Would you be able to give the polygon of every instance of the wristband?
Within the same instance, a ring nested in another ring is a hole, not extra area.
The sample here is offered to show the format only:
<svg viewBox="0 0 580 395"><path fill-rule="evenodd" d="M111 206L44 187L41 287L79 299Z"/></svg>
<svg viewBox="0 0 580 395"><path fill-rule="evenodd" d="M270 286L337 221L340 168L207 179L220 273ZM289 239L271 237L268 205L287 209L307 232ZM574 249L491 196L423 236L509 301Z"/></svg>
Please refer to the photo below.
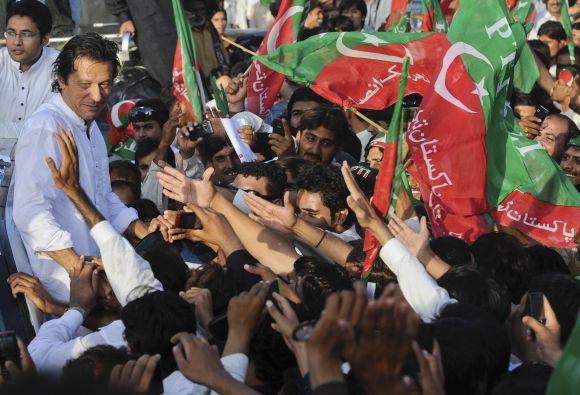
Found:
<svg viewBox="0 0 580 395"><path fill-rule="evenodd" d="M68 308L67 308L65 312L65 313L71 310L75 310L79 312L82 316L84 321L85 317L86 319L87 313L83 308L76 306L72 306Z"/></svg>
<svg viewBox="0 0 580 395"><path fill-rule="evenodd" d="M323 231L323 234L321 238L317 244L316 244L315 248L318 248L322 242L325 238L327 234L327 232L325 231Z"/></svg>

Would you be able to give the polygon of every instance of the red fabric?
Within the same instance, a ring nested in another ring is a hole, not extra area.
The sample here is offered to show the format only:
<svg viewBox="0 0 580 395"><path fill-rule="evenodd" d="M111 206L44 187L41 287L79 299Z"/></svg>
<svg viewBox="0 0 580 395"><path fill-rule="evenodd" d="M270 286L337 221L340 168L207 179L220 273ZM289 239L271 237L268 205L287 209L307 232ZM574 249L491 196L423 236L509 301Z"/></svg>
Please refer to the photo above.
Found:
<svg viewBox="0 0 580 395"><path fill-rule="evenodd" d="M186 94L187 88L184 79L183 72L183 64L182 53L181 48L180 41L178 38L177 42L175 52L173 68L172 85L172 94L176 97L182 108L185 108L187 113L188 117L195 120L195 118L191 104L190 104Z"/></svg>
<svg viewBox="0 0 580 395"><path fill-rule="evenodd" d="M386 22L385 30L395 23L398 22L401 17L407 12L409 0L392 0L391 5L391 10L388 18Z"/></svg>

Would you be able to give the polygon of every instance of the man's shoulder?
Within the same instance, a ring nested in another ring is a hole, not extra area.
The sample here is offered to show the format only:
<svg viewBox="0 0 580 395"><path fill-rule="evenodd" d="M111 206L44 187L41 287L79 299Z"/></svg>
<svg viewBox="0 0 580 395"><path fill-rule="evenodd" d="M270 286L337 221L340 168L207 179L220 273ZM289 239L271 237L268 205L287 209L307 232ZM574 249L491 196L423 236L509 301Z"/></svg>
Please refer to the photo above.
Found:
<svg viewBox="0 0 580 395"><path fill-rule="evenodd" d="M66 118L59 110L57 106L50 101L48 101L40 106L26 121L21 134L21 138L31 133L51 133L57 130L58 127L66 127L67 123Z"/></svg>
<svg viewBox="0 0 580 395"><path fill-rule="evenodd" d="M42 50L45 51L46 51L46 58L52 62L50 63L54 62L60 53L60 51L50 47L46 47Z"/></svg>

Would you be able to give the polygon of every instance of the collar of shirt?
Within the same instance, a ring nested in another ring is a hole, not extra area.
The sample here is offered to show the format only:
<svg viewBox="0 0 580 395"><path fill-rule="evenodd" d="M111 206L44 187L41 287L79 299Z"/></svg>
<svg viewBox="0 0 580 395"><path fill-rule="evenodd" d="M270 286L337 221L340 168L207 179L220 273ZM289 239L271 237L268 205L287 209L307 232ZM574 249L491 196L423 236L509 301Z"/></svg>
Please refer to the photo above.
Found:
<svg viewBox="0 0 580 395"><path fill-rule="evenodd" d="M346 242L349 242L361 239L360 235L356 232L356 226L354 223L350 228L345 231L341 233L329 232Z"/></svg>
<svg viewBox="0 0 580 395"><path fill-rule="evenodd" d="M61 112L69 119L74 126L81 128L86 128L88 127L92 129L94 122L93 120L88 126L86 122L75 113L64 100L61 93L56 93L50 101L53 104L58 107Z"/></svg>

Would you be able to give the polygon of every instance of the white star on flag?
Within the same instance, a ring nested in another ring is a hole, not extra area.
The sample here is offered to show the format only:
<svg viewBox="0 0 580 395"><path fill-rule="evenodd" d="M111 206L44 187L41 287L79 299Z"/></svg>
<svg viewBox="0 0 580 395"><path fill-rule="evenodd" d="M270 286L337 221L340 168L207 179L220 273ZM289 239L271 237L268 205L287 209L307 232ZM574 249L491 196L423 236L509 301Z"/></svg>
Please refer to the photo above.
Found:
<svg viewBox="0 0 580 395"><path fill-rule="evenodd" d="M365 39L361 42L364 43L365 43L373 45L378 48L379 44L387 44L389 43L373 35L362 33L365 37Z"/></svg>
<svg viewBox="0 0 580 395"><path fill-rule="evenodd" d="M485 77L483 77L480 82L476 84L476 86L475 90L470 93L479 95L480 99L481 100L484 96L488 96L490 94L489 93L485 88Z"/></svg>

